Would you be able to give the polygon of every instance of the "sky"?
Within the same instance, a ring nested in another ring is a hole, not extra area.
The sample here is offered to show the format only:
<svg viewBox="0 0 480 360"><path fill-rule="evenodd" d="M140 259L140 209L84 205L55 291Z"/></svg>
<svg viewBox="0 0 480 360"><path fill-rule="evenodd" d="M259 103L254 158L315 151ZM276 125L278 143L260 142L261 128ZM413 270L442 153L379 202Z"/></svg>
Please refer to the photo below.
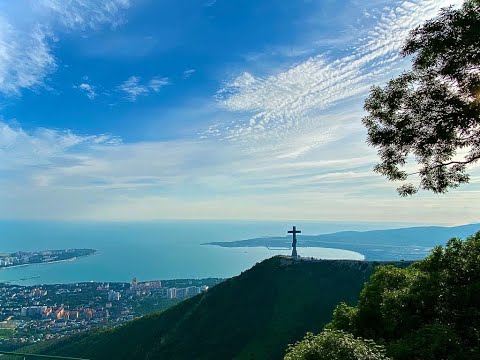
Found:
<svg viewBox="0 0 480 360"><path fill-rule="evenodd" d="M26 0L20 1L0 0L0 219L139 221L161 219L226 219L397 222L452 225L479 221L477 200L480 194L480 169L471 168L471 183L442 196L424 192L408 198L400 198L395 190L399 185L371 171L377 160L376 150L366 145L366 131L362 124L363 102L371 86L383 84L410 67L410 60L399 57L399 50L410 29L435 16L442 7L461 4L461 0L314 0L294 1L272 0Z"/></svg>

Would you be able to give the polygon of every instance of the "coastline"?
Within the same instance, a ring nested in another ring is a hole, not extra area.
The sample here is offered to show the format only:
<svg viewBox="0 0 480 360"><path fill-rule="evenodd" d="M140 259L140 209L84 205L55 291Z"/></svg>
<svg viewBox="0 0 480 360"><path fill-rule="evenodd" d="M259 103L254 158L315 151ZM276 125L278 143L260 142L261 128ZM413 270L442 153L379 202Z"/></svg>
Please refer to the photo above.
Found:
<svg viewBox="0 0 480 360"><path fill-rule="evenodd" d="M45 262L40 262L23 264L10 266L2 267L0 267L0 271L15 268L26 267L34 265L44 265L56 263L67 262L72 261L76 261L77 259L84 258L97 254L97 250L93 253L88 255L80 256L73 257L68 259L56 260Z"/></svg>

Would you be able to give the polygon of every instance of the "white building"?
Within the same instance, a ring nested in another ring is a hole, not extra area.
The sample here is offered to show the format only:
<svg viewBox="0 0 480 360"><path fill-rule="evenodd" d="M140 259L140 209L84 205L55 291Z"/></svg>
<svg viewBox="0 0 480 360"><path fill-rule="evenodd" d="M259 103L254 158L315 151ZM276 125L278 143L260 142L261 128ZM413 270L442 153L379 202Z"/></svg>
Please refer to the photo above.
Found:
<svg viewBox="0 0 480 360"><path fill-rule="evenodd" d="M177 289L175 288L168 288L167 291L167 298L171 299L176 298L177 298Z"/></svg>
<svg viewBox="0 0 480 360"><path fill-rule="evenodd" d="M108 301L110 302L115 301L119 301L121 297L121 294L118 292L111 290L108 293Z"/></svg>

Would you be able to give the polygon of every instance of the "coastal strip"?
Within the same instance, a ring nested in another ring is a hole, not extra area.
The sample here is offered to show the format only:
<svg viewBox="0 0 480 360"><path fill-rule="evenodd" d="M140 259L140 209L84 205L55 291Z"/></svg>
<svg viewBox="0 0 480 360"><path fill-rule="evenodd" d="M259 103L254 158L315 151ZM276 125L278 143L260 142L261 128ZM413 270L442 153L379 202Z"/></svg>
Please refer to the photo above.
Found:
<svg viewBox="0 0 480 360"><path fill-rule="evenodd" d="M97 253L97 251L93 249L68 249L64 250L49 250L29 252L20 251L0 256L0 270L27 266L37 264L49 264L70 261L74 261L79 258L93 255Z"/></svg>

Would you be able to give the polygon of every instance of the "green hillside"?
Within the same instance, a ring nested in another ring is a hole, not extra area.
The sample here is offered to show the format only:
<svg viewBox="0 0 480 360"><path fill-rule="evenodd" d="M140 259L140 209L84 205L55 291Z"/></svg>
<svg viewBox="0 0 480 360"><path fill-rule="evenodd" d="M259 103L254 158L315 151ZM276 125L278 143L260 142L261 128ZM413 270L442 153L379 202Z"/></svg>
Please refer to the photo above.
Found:
<svg viewBox="0 0 480 360"><path fill-rule="evenodd" d="M78 356L94 359L242 359L277 359L283 356L287 345L301 339L307 331L319 332L327 322L331 320L332 311L339 302L354 304L365 282L372 273L376 263L355 261L301 261L293 262L288 258L276 257L261 262L249 270L216 286L207 292L185 301L160 314L153 314L112 330L92 332L67 339L60 342L42 344L31 350L39 353L70 356Z"/></svg>

